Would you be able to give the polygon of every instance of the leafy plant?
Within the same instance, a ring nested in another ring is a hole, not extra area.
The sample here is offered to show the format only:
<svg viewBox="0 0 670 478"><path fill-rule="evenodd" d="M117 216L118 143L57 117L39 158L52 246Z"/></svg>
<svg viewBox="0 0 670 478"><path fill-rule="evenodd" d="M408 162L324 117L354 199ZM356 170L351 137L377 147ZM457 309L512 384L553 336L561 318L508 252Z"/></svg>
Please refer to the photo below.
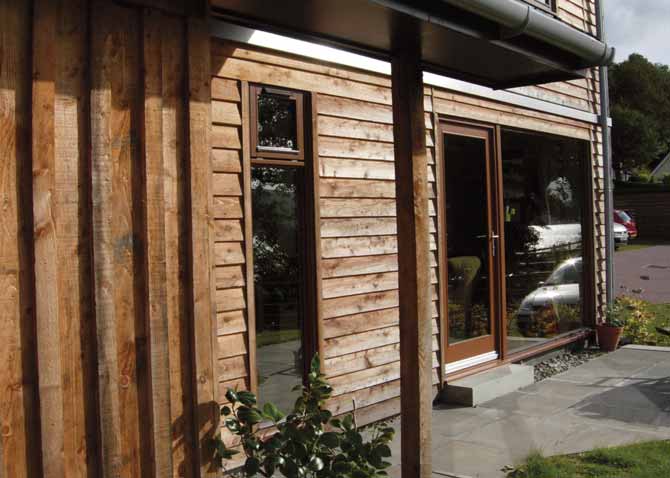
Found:
<svg viewBox="0 0 670 478"><path fill-rule="evenodd" d="M607 312L606 310L604 325L611 327L617 327L617 328L625 326L625 318L623 317L621 305L617 303L613 305L608 307Z"/></svg>
<svg viewBox="0 0 670 478"><path fill-rule="evenodd" d="M374 478L387 476L385 470L391 464L384 460L392 455L389 446L394 434L394 429L383 423L374 425L364 432L371 438L367 441L351 414L341 419L333 418L331 413L324 408L325 402L331 395L332 389L321 372L319 359L317 354L312 361L307 385L295 388L303 390L301 396L296 400L293 412L285 416L273 403L266 403L262 408L258 407L255 395L249 392L228 389L226 396L231 405L222 408L221 413L224 418L224 426L234 435L239 436L246 459L243 470L244 476L249 477L259 476L270 477L278 472L288 478L333 478L338 477L361 478ZM220 436L215 441L217 463L223 468L226 461L239 452L226 447ZM262 436L258 429L262 422L273 425L276 432Z"/></svg>

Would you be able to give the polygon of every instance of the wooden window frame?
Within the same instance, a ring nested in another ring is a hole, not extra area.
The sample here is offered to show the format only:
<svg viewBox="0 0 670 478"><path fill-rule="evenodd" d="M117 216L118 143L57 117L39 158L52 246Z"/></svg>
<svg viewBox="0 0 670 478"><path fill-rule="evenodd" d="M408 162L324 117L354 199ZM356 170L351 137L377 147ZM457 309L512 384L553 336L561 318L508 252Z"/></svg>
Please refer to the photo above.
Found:
<svg viewBox="0 0 670 478"><path fill-rule="evenodd" d="M302 188L298 203L302 229L300 234L306 241L304 253L301 258L301 265L303 269L302 285L304 289L301 305L305 314L301 339L303 351L303 383L306 383L312 357L321 350L320 296L320 237L318 203L318 176L316 152L316 117L314 99L310 93L282 88L249 84L246 104L249 112L248 174L248 217L247 221L248 234L247 241L251 242L253 233L253 208L251 194L251 169L255 167L274 167L302 170ZM296 153L278 153L270 154L266 151L257 152L257 95L262 90L294 95L296 100L298 143L300 155ZM253 337L253 346L249 351L253 364L257 363L256 356L255 299L253 294L247 298L252 303L254 313L253 322L249 321L249 335ZM253 281L253 246L250 250L248 281ZM254 393L259 394L259 385L255 382L251 388ZM323 366L323 355L321 361Z"/></svg>
<svg viewBox="0 0 670 478"><path fill-rule="evenodd" d="M304 161L305 157L305 130L304 126L305 122L305 93L298 91L289 89L263 85L250 85L250 142L251 147L250 149L251 157L255 159L274 159L288 161ZM263 147L258 145L258 99L262 91L272 94L284 96L291 100L295 101L296 107L296 134L297 150L291 150L284 148Z"/></svg>
<svg viewBox="0 0 670 478"><path fill-rule="evenodd" d="M544 11L556 17L557 11L557 0L550 0L548 4L540 0L523 0L532 6Z"/></svg>

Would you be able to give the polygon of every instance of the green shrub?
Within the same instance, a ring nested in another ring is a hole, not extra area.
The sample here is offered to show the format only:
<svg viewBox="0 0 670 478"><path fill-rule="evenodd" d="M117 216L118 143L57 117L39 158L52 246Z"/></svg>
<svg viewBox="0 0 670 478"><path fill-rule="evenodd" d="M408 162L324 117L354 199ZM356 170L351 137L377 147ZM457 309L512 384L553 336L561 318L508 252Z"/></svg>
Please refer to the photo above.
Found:
<svg viewBox="0 0 670 478"><path fill-rule="evenodd" d="M370 439L366 441L353 416L349 414L342 419L332 418L332 414L324 408L325 402L331 395L332 389L320 371L320 362L317 354L312 361L307 386L298 386L294 390L302 389L302 394L296 401L293 412L286 416L274 404L268 403L259 409L255 394L229 389L225 395L232 405L221 408L225 427L234 435L239 436L246 458L243 473L245 477L263 476L269 478L277 472L288 478L333 478L337 477L372 478L387 476L385 470L391 464L384 460L392 455L389 445L394 435L394 429L381 422L365 430ZM226 461L239 452L226 447L220 436L215 441L217 463L223 469ZM263 437L258 434L257 428L263 422L270 422L276 429L276 433Z"/></svg>

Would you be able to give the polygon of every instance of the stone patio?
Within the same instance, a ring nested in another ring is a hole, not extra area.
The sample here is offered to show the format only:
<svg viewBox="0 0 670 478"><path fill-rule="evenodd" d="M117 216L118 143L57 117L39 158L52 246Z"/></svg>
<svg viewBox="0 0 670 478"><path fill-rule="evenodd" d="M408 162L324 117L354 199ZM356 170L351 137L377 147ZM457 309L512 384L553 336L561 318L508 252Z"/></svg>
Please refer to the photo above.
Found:
<svg viewBox="0 0 670 478"><path fill-rule="evenodd" d="M573 453L592 449L660 439L670 439L670 348L628 346L546 380L473 408L435 407L433 414L433 464L434 476L493 478L505 477L502 467L519 463L534 449L548 455ZM400 476L400 438L398 434L392 445L394 467L390 471L391 476ZM400 423L398 418L393 424L399 432Z"/></svg>

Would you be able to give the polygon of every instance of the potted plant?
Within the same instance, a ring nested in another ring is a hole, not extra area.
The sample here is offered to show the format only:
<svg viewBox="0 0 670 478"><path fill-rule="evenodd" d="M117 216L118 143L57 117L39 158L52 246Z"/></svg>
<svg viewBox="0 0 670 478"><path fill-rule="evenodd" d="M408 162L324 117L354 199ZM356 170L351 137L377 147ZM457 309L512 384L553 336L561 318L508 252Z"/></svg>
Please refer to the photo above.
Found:
<svg viewBox="0 0 670 478"><path fill-rule="evenodd" d="M607 352L611 352L617 349L625 324L621 316L621 312L617 307L613 307L608 309L605 320L603 323L597 325L596 329L597 333L597 338L600 349Z"/></svg>

